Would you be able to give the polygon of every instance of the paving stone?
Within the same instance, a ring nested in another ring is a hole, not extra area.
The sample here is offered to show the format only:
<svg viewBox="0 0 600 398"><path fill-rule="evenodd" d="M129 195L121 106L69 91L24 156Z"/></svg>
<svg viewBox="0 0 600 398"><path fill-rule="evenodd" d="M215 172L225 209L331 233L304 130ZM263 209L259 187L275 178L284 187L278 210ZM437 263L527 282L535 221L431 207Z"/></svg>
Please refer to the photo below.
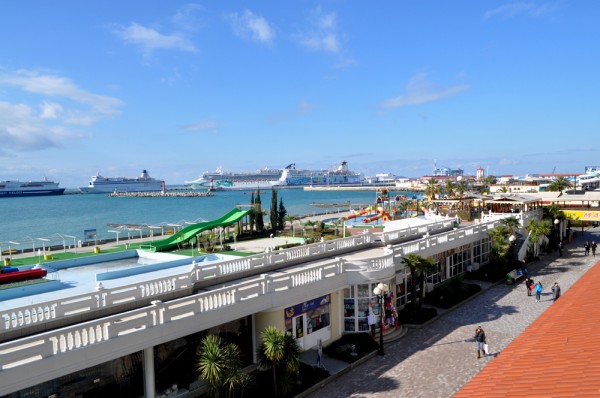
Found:
<svg viewBox="0 0 600 398"><path fill-rule="evenodd" d="M411 397L443 398L450 397L460 389L520 334L552 304L550 287L557 280L564 294L600 257L584 256L583 245L584 240L600 242L600 226L586 231L584 236L579 235L571 244L565 245L564 256L559 258L554 254L542 256L539 261L527 265L529 274L536 281L540 280L545 288L541 302L537 303L534 296L527 296L523 281L511 286L502 283L493 285L481 283L485 291L477 297L454 309L444 313L433 322L422 329L411 329L403 338L385 345L385 357L377 356L336 379L311 395L311 397L348 397L357 398ZM481 326L485 330L490 352L489 356L478 360L473 339L476 326Z"/></svg>

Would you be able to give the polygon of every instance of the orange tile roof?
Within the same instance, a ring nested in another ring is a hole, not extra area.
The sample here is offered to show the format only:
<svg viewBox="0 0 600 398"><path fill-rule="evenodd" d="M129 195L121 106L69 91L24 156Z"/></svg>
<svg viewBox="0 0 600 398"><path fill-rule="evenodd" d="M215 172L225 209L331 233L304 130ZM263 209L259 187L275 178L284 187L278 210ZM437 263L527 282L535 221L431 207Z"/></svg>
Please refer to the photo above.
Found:
<svg viewBox="0 0 600 398"><path fill-rule="evenodd" d="M600 261L585 274L520 335L454 396L459 398L502 397L600 397Z"/></svg>

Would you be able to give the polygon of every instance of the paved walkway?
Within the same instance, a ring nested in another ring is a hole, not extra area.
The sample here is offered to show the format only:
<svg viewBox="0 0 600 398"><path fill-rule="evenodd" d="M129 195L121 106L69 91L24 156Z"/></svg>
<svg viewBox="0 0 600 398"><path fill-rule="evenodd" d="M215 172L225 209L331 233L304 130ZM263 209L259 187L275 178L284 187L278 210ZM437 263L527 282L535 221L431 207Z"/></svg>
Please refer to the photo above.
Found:
<svg viewBox="0 0 600 398"><path fill-rule="evenodd" d="M377 356L360 366L344 374L311 395L311 397L351 397L355 398L370 397L450 397L458 391L552 304L550 288L555 281L559 282L563 293L600 259L600 252L596 258L584 255L582 243L586 240L600 242L600 226L585 232L583 237L579 231L575 241L566 246L564 256L558 259L555 255L547 255L528 266L529 275L543 283L544 291L541 302L536 303L534 296L528 297L523 282L510 287L503 283L491 286L474 299L451 311L446 312L433 322L422 329L412 329L401 339L385 345L385 357ZM478 360L472 336L478 324L485 329L491 355Z"/></svg>

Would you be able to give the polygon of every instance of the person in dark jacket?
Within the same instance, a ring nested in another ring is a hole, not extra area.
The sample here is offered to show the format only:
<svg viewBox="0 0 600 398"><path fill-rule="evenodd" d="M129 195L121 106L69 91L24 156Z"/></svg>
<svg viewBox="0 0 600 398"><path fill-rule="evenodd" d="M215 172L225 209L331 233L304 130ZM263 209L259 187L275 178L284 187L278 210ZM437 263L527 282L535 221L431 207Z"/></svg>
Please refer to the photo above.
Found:
<svg viewBox="0 0 600 398"><path fill-rule="evenodd" d="M481 353L485 354L484 346L486 343L486 338L485 333L481 327L482 326L478 326L475 332L475 338L477 350L477 358L481 358Z"/></svg>
<svg viewBox="0 0 600 398"><path fill-rule="evenodd" d="M533 291L532 287L534 284L534 283L533 279L529 278L526 278L525 280L525 284L528 296L532 296L532 291Z"/></svg>
<svg viewBox="0 0 600 398"><path fill-rule="evenodd" d="M553 300L555 301L560 297L561 293L561 289L558 283L559 282L555 282L551 289L553 294Z"/></svg>

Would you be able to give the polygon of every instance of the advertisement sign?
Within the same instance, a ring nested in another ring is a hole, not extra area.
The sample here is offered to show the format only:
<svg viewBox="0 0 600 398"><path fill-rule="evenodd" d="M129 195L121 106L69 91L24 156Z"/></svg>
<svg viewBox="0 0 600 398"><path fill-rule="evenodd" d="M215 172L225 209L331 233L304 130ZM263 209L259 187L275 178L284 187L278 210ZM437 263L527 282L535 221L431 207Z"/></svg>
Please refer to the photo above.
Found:
<svg viewBox="0 0 600 398"><path fill-rule="evenodd" d="M563 212L568 219L573 219L587 221L600 221L600 211L595 210L589 211L591 210L563 210Z"/></svg>
<svg viewBox="0 0 600 398"><path fill-rule="evenodd" d="M291 318L307 312L321 306L326 305L330 303L330 295L325 295L327 296L322 296L314 299L285 309L285 318Z"/></svg>

